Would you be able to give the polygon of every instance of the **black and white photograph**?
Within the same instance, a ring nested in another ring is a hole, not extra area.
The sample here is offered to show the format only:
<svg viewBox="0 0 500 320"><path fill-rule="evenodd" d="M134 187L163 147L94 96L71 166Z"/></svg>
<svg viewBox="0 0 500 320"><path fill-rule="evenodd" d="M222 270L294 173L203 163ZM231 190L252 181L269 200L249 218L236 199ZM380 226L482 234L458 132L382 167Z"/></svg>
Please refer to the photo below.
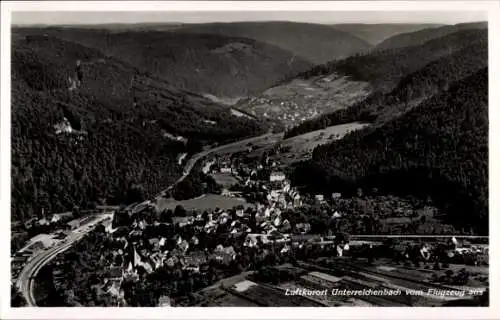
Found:
<svg viewBox="0 0 500 320"><path fill-rule="evenodd" d="M10 309L35 313L60 308L86 308L71 317L90 317L92 309L163 308L163 319L173 310L226 308L295 307L331 308L340 307L431 307L441 308L468 307L488 310L492 301L493 264L490 235L495 229L490 218L492 195L490 137L490 69L492 41L499 34L492 27L491 1L455 7L451 0L435 10L389 9L388 5L348 10L320 9L321 3L298 10L270 10L271 6L245 6L245 0L227 10L193 3L190 10L162 4L130 2L89 6L62 1L49 5L36 1L17 5L2 3L2 11L9 6L7 25L2 12L2 216L5 229L5 270L10 280ZM244 312L232 311L233 320Z"/></svg>

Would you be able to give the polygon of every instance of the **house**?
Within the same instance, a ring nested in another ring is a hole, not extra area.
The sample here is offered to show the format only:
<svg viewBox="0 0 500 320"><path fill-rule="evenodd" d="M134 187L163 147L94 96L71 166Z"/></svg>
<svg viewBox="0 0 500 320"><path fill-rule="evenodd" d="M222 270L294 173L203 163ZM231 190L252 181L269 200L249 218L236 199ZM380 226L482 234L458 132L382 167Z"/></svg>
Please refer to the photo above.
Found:
<svg viewBox="0 0 500 320"><path fill-rule="evenodd" d="M159 268L163 265L164 259L164 255L157 252L155 253L149 257L152 262L153 262L154 268L155 270Z"/></svg>
<svg viewBox="0 0 500 320"><path fill-rule="evenodd" d="M171 301L170 297L164 295L159 298L158 307L170 307L171 305Z"/></svg>
<svg viewBox="0 0 500 320"><path fill-rule="evenodd" d="M291 230L291 225L289 221L290 220L285 219L282 223L281 225L280 232L287 232Z"/></svg>
<svg viewBox="0 0 500 320"><path fill-rule="evenodd" d="M278 215L277 215L273 222L274 224L274 226L279 227L281 223L281 217Z"/></svg>
<svg viewBox="0 0 500 320"><path fill-rule="evenodd" d="M290 251L291 247L290 249L290 246L286 245L281 249L280 253L283 254L284 254Z"/></svg>
<svg viewBox="0 0 500 320"><path fill-rule="evenodd" d="M320 203L324 201L324 196L322 194L318 194L316 195L315 196L315 201Z"/></svg>
<svg viewBox="0 0 500 320"><path fill-rule="evenodd" d="M165 262L165 264L169 267L174 267L176 263L176 259L173 258L175 257L169 257Z"/></svg>
<svg viewBox="0 0 500 320"><path fill-rule="evenodd" d="M182 240L178 245L178 247L181 251L182 252L187 252L187 251L189 248L190 247L188 242L186 240Z"/></svg>
<svg viewBox="0 0 500 320"><path fill-rule="evenodd" d="M295 244L301 244L307 242L313 242L319 239L319 237L314 235L309 235L301 234L303 235L292 234L290 237L291 242Z"/></svg>
<svg viewBox="0 0 500 320"><path fill-rule="evenodd" d="M214 251L213 258L220 263L224 264L228 264L233 260L236 258L236 253L233 247L231 246L225 248L221 245L218 245Z"/></svg>
<svg viewBox="0 0 500 320"><path fill-rule="evenodd" d="M332 193L331 198L333 199L337 199L341 198L341 193Z"/></svg>
<svg viewBox="0 0 500 320"><path fill-rule="evenodd" d="M121 289L120 287L121 285L122 284L117 281L110 281L106 282L103 288L103 291L107 293L113 297L122 297L124 293Z"/></svg>
<svg viewBox="0 0 500 320"><path fill-rule="evenodd" d="M142 237L143 233L143 231L141 230L132 230L129 234L129 239L132 241L136 241Z"/></svg>
<svg viewBox="0 0 500 320"><path fill-rule="evenodd" d="M221 167L220 170L221 173L230 173L232 172L232 168L230 167Z"/></svg>
<svg viewBox="0 0 500 320"><path fill-rule="evenodd" d="M50 222L51 223L56 223L60 221L61 221L62 217L60 215L56 214L54 214L51 219Z"/></svg>
<svg viewBox="0 0 500 320"><path fill-rule="evenodd" d="M241 217L245 216L244 215L244 207L240 206L242 207L237 207L235 212L236 216Z"/></svg>
<svg viewBox="0 0 500 320"><path fill-rule="evenodd" d="M43 218L39 220L38 219L38 224L42 226L45 225L49 225L50 223L47 219Z"/></svg>
<svg viewBox="0 0 500 320"><path fill-rule="evenodd" d="M204 264L206 263L206 257L204 253L202 252L194 252L189 255L188 255L183 259L184 264L183 269L188 270L192 272L199 273L200 271L200 267Z"/></svg>
<svg viewBox="0 0 500 320"><path fill-rule="evenodd" d="M176 226L177 224L181 227L185 227L184 226L192 224L194 221L194 217L190 216L186 216L188 217L174 217L173 216L172 221Z"/></svg>
<svg viewBox="0 0 500 320"><path fill-rule="evenodd" d="M286 205L286 198L285 194L279 194L277 200L278 203L284 205Z"/></svg>
<svg viewBox="0 0 500 320"><path fill-rule="evenodd" d="M251 233L247 234L246 238L244 242L244 246L253 247L253 246L257 246L260 242L264 244L268 243L270 242L267 234L255 234L257 233L249 234Z"/></svg>
<svg viewBox="0 0 500 320"><path fill-rule="evenodd" d="M199 244L199 241L198 236L197 238L194 234L190 241L192 243L190 244L197 245Z"/></svg>
<svg viewBox="0 0 500 320"><path fill-rule="evenodd" d="M430 256L430 249L428 245L427 244L423 244L420 250L420 253L423 259L425 260L429 260Z"/></svg>
<svg viewBox="0 0 500 320"><path fill-rule="evenodd" d="M158 251L159 250L159 246L160 240L157 238L152 238L148 239L149 244L152 246L154 251Z"/></svg>
<svg viewBox="0 0 500 320"><path fill-rule="evenodd" d="M277 189L273 189L275 190L271 190L270 194L271 200L276 200L279 196L281 194L281 190Z"/></svg>
<svg viewBox="0 0 500 320"><path fill-rule="evenodd" d="M105 280L112 281L121 281L123 277L123 273L121 267L117 266L113 266L109 268L106 273Z"/></svg>
<svg viewBox="0 0 500 320"><path fill-rule="evenodd" d="M309 223L297 223L296 226L297 232L302 233L308 233L311 229L311 227Z"/></svg>
<svg viewBox="0 0 500 320"><path fill-rule="evenodd" d="M282 172L275 172L277 171L270 173L270 182L274 182L275 181L280 182L285 180L286 178L285 174Z"/></svg>
<svg viewBox="0 0 500 320"><path fill-rule="evenodd" d="M162 237L159 241L158 245L161 247L165 246L166 242L166 238Z"/></svg>
<svg viewBox="0 0 500 320"><path fill-rule="evenodd" d="M74 299L75 297L75 295L74 290L70 289L68 290L64 290L64 294L67 299L70 300Z"/></svg>
<svg viewBox="0 0 500 320"><path fill-rule="evenodd" d="M36 222L37 221L36 218L32 218L28 220L24 223L25 228L28 229L32 228L33 226Z"/></svg>
<svg viewBox="0 0 500 320"><path fill-rule="evenodd" d="M286 181L283 187L283 191L286 193L290 192L291 188L290 182L288 181Z"/></svg>

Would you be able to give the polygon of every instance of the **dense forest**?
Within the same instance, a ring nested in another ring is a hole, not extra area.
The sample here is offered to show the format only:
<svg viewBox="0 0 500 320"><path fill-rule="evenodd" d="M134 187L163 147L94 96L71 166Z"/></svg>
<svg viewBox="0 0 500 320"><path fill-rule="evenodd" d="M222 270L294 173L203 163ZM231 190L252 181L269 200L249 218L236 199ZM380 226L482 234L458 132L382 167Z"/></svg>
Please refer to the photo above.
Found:
<svg viewBox="0 0 500 320"><path fill-rule="evenodd" d="M12 57L12 221L21 221L38 214L44 209L46 213L70 210L75 206L85 207L91 202L126 203L131 189L142 189L145 196L149 196L167 186L181 174L182 169L177 160L178 154L198 152L204 145L228 142L267 131L263 124L249 118L232 116L228 108L218 105L200 96L177 89L158 79L139 72L133 66L89 48L53 37L40 35L28 37L13 37ZM68 91L67 77L72 76L76 59L81 59L84 76L80 89ZM66 130L57 133L55 125ZM138 103L135 107L132 103L134 95ZM130 85L135 75L135 85Z"/></svg>
<svg viewBox="0 0 500 320"><path fill-rule="evenodd" d="M439 38L457 31L472 29L487 29L487 22L475 22L471 23L462 23L454 25L449 25L432 28L431 27L413 32L404 33L396 35L385 40L377 45L377 48L382 49L392 49L413 46L422 44L430 40Z"/></svg>
<svg viewBox="0 0 500 320"><path fill-rule="evenodd" d="M361 38L348 32L327 25L319 24L282 21L259 21L257 22L241 22L219 23L189 24L183 26L176 30L188 33L207 34L212 34L233 37L243 37L274 45L315 64L324 63L333 59L345 57L359 52L363 52L369 50L371 45Z"/></svg>
<svg viewBox="0 0 500 320"><path fill-rule="evenodd" d="M355 55L342 60L333 61L323 65L318 65L307 71L299 74L299 77L307 78L335 73L341 75L350 76L353 80L366 81L371 83L374 87L375 91L390 92L399 82L402 78L411 73L417 71L429 63L441 57L448 55L465 47L478 43L487 42L487 30L462 30L437 39L430 40L421 45L396 49L382 50L378 50L362 55Z"/></svg>
<svg viewBox="0 0 500 320"><path fill-rule="evenodd" d="M336 29L348 32L364 40L373 45L377 45L383 41L391 38L397 35L410 33L424 29L441 27L443 24L421 23L398 23L376 24L350 23L344 24L335 24L331 26Z"/></svg>
<svg viewBox="0 0 500 320"><path fill-rule="evenodd" d="M360 102L348 108L339 110L304 122L286 132L285 137L287 138L335 125L353 122L373 122L382 123L404 113L424 99L449 88L451 84L474 73L488 65L488 45L486 39L481 40L449 55L437 59L426 65L421 69L404 77L392 91L384 94L377 92Z"/></svg>
<svg viewBox="0 0 500 320"><path fill-rule="evenodd" d="M98 49L107 55L117 58L133 65L142 71L157 76L179 88L202 94L210 94L220 97L240 97L259 92L264 90L278 81L306 70L311 67L312 63L276 46L246 38L224 36L213 34L198 34L185 32L139 31L129 30L116 32L107 30L92 29L62 28L50 27L41 31L47 34L92 48ZM22 34L29 34L40 30L21 29Z"/></svg>
<svg viewBox="0 0 500 320"><path fill-rule="evenodd" d="M426 197L430 195L437 205L447 214L449 221L457 225L474 228L476 232L488 233L488 73L486 68L450 87L448 91L443 92L427 100L404 115L387 123L380 127L353 132L341 140L314 149L312 162L303 164L296 169L294 179L297 184L308 184L324 190L340 189L347 194L354 194L359 188L366 189L375 187L380 190Z"/></svg>

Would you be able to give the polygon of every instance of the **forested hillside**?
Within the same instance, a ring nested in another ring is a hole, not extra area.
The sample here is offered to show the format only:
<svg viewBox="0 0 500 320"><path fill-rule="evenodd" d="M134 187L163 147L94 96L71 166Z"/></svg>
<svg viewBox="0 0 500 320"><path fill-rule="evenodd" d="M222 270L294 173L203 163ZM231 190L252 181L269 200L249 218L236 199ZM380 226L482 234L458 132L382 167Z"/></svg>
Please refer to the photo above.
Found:
<svg viewBox="0 0 500 320"><path fill-rule="evenodd" d="M474 227L476 232L487 233L488 225L488 73L486 68L452 86L449 90L430 98L404 115L387 123L381 127L354 132L339 141L314 149L312 164L302 166L296 173L295 179L299 183L306 183L323 190L341 190L347 193L353 193L358 187L368 190L375 188L389 192L422 196L430 196L444 211L450 221L463 227Z"/></svg>
<svg viewBox="0 0 500 320"><path fill-rule="evenodd" d="M368 50L371 46L369 43L353 34L326 25L309 23L304 23L280 21L274 21L260 22L241 22L221 23L199 24L188 24L184 25L179 29L183 32L209 34L213 34L234 37L243 37L274 45L315 64L324 63L333 59L347 57L354 54Z"/></svg>
<svg viewBox="0 0 500 320"><path fill-rule="evenodd" d="M374 86L375 91L388 92L392 90L399 82L402 78L411 73L417 71L429 63L441 57L448 55L465 47L479 43L487 42L487 30L465 30L450 34L440 38L428 41L421 45L417 46L391 50L379 51L375 51L365 55L357 55L338 61L333 61L323 65L318 65L298 76L305 78L335 73L341 75L346 75L351 77L355 80L370 82Z"/></svg>
<svg viewBox="0 0 500 320"><path fill-rule="evenodd" d="M364 40L373 45L376 45L385 40L396 35L418 31L424 29L441 27L443 25L436 24L416 24L398 23L376 24L347 23L349 24L337 24L331 25L336 29L348 32Z"/></svg>
<svg viewBox="0 0 500 320"><path fill-rule="evenodd" d="M285 137L290 137L335 125L358 121L362 122L381 123L401 115L426 98L438 93L442 90L447 90L451 84L472 74L488 66L488 44L485 38L476 43L431 62L419 70L404 77L392 91L385 94L377 93L373 94L363 101L355 104L350 107L306 121L288 131Z"/></svg>
<svg viewBox="0 0 500 320"><path fill-rule="evenodd" d="M280 80L308 69L312 66L310 62L295 56L294 54L270 44L240 37L230 37L212 34L200 34L183 32L128 30L119 32L101 29L53 28L42 29L44 33L100 50L107 55L115 57L135 66L140 70L159 77L178 88L202 94L210 94L220 97L239 97L262 91ZM28 34L33 30L25 29L23 33Z"/></svg>
<svg viewBox="0 0 500 320"><path fill-rule="evenodd" d="M33 37L14 37L12 49L12 220L23 220L40 213L43 208L46 213L70 210L75 206L85 207L91 202L126 203L135 198L154 194L178 178L182 170L177 158L180 153L199 151L202 145L227 142L267 131L264 126L251 119L232 116L229 109L218 105L200 96L180 90L158 79L139 72L129 64L86 47L50 36L41 35ZM76 59L82 60L83 79L81 87L73 91L69 91L68 77L73 77ZM133 106L133 91L138 105Z"/></svg>
<svg viewBox="0 0 500 320"><path fill-rule="evenodd" d="M383 50L388 49L393 49L418 45L422 44L430 40L439 38L458 31L472 29L487 29L487 22L476 22L474 23L459 23L461 24L443 26L435 28L427 28L422 30L395 35L378 44L376 47Z"/></svg>

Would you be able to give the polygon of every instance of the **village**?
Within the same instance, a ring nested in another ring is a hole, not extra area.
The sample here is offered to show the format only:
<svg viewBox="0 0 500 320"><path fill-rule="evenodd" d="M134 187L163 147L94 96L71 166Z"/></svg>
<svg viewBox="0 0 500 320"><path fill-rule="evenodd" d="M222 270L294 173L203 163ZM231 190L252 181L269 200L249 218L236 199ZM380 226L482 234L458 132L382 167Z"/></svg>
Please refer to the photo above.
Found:
<svg viewBox="0 0 500 320"><path fill-rule="evenodd" d="M339 297L310 298L298 295L285 297L285 291L297 288L373 288L380 287L417 289L422 287L422 281L416 278L429 279L423 287L437 288L459 284L465 286L470 282L482 292L487 288L488 244L472 243L448 236L437 239L389 239L381 235L368 238L343 232L341 226L358 217L335 209L335 204L343 195L337 191L330 194L301 194L277 163L265 155L261 158L248 160L240 155L221 155L205 157L201 170L204 175L212 176L222 187L218 198L240 199L243 203L232 207L207 209L187 209L178 204L172 209L161 208L159 199L118 209L111 220L101 225L95 232L101 232L113 245L107 260L109 264L101 280L91 286L96 298L105 297L116 306L129 306L131 287L142 282L158 291L151 305L156 306L218 305L265 305L271 301L275 305L318 305L325 306L348 305L408 305L416 300L389 297L382 298L370 296L350 299ZM45 233L36 236L13 257L13 278L19 273L23 265L36 251L50 248L55 241L65 241L65 230L74 230L92 216L90 211L84 218L69 220L75 212L30 222L38 227L44 227ZM52 272L54 287L70 296L73 292L63 289L64 260L57 260ZM438 297L427 297L425 305L439 305L444 302ZM279 274L269 279L264 275L270 272ZM316 216L319 212L326 218L319 222ZM160 285L168 280L172 285Z"/></svg>

